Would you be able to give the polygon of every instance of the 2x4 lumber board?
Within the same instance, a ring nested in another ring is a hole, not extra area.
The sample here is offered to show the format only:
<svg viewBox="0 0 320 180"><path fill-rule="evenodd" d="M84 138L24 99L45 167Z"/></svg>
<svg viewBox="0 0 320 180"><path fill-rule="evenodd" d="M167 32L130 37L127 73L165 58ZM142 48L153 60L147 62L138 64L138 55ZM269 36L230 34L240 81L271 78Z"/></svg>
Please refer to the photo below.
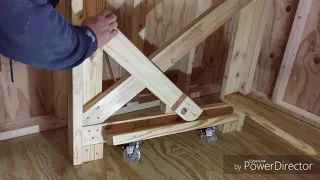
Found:
<svg viewBox="0 0 320 180"><path fill-rule="evenodd" d="M32 134L61 127L63 127L67 125L67 119L61 119L54 115L49 115L47 116L40 116L27 119L16 122L10 122L2 124L0 124L0 141L6 140L18 137Z"/></svg>
<svg viewBox="0 0 320 180"><path fill-rule="evenodd" d="M251 93L252 86L256 69L257 64L259 57L260 52L264 33L268 15L268 7L272 5L270 0L255 0L256 4L254 10L253 18L251 27L250 34L248 41L248 44L245 56L244 63L243 72L241 73L240 84L240 89L239 89L243 94L247 94Z"/></svg>
<svg viewBox="0 0 320 180"><path fill-rule="evenodd" d="M288 83L294 63L299 49L303 34L308 18L309 13L313 2L313 0L300 0L292 28L286 49L284 56L275 86L272 97L272 101L279 103L282 102Z"/></svg>
<svg viewBox="0 0 320 180"><path fill-rule="evenodd" d="M70 153L73 161L73 165L79 165L83 163L82 156L82 139L83 137L82 132L83 124L81 120L83 111L83 105L82 107L83 101L83 91L82 89L83 85L83 81L82 77L83 73L82 65L79 65L71 70L71 77L69 81L69 88L68 86L69 91L68 100L69 98L68 109L68 124L69 142L68 140Z"/></svg>
<svg viewBox="0 0 320 180"><path fill-rule="evenodd" d="M108 43L103 49L107 53L133 76L137 79L162 101L167 105L181 117L187 121L192 121L197 119L201 115L202 111L199 106L195 103L169 80L163 73L160 69L159 69L135 46L119 31L119 34Z"/></svg>
<svg viewBox="0 0 320 180"><path fill-rule="evenodd" d="M292 106L295 108L290 108L290 107L284 104L280 104L285 102L276 103L276 104L272 101L271 101L267 95L258 91L256 92L249 94L249 97L255 100L265 104L274 108L284 113L302 121L315 127L320 129L320 120L318 121L316 121L312 118L307 117L302 115L298 111L302 109ZM318 119L320 118L317 115Z"/></svg>
<svg viewBox="0 0 320 180"><path fill-rule="evenodd" d="M164 114L157 108L152 108L136 112L116 116L111 119L105 123L97 125L88 126L83 128L83 132L84 136L83 143L85 145L97 144L98 143L105 142L105 138L106 134L110 135L111 134L117 134L130 131L134 129L140 128L150 128L161 125L169 124L173 124L179 122L185 123L178 115L174 114ZM202 108L204 111L201 118L204 116L211 117L215 117L232 113L234 109L229 105L223 102L219 102L217 103L207 104L203 104Z"/></svg>
<svg viewBox="0 0 320 180"><path fill-rule="evenodd" d="M245 1L231 0L227 0L215 9L211 9L198 18L170 41L148 58L162 71L166 71L167 70L178 61L193 48L207 38L211 34L230 19L237 12L245 5ZM107 119L119 109L122 107L144 89L144 85L132 76L121 79L108 89L84 106L84 111L83 122L85 126L101 123ZM92 120L87 120L88 116ZM96 108L101 106L102 110L98 108Z"/></svg>
<svg viewBox="0 0 320 180"><path fill-rule="evenodd" d="M79 165L83 163L82 146L83 137L82 133L83 123L81 120L83 112L83 66L82 64L72 69L69 75L68 92L68 135L69 153L72 160L73 165ZM82 21L83 5L83 0L71 0L71 14L72 24L76 25L80 25Z"/></svg>
<svg viewBox="0 0 320 180"><path fill-rule="evenodd" d="M83 149L83 162L86 162L94 160L101 159L103 158L103 151L104 145L103 143L98 143L100 144L89 145L87 146L83 146L82 151Z"/></svg>
<svg viewBox="0 0 320 180"><path fill-rule="evenodd" d="M122 108L114 114L114 116L127 113L133 112L145 109L147 109L155 107L159 107L160 105L160 100L155 100L157 101L153 101L139 104L135 104L130 106L127 104L127 106Z"/></svg>
<svg viewBox="0 0 320 180"><path fill-rule="evenodd" d="M156 127L149 129L142 130L125 133L116 135L111 135L106 137L106 140L107 144L112 145L118 145L138 141L160 137L189 131L211 127L226 123L228 123L239 120L238 119L238 115L236 114L230 114L232 115L227 115L211 118L202 118L198 120L194 121L175 124L166 125L164 126Z"/></svg>
<svg viewBox="0 0 320 180"><path fill-rule="evenodd" d="M82 105L85 104L102 91L103 64L104 55L103 50L97 49L93 54L93 55L83 62L82 66L83 68L83 101ZM105 0L84 0L84 17L89 17L94 16L103 11L105 7ZM103 144L99 145L83 146L82 149L83 160L84 162L96 160L103 158ZM90 151L86 150L90 149Z"/></svg>
<svg viewBox="0 0 320 180"><path fill-rule="evenodd" d="M159 108L149 108L151 109L147 109L139 111L121 115L115 116L110 118L110 120L109 120L104 123L97 125L92 125L96 127L102 126L113 125L125 123L133 122L150 119L164 117L175 115L176 115L174 112L165 114L160 111L159 112ZM228 108L231 106L223 102L218 102L220 103L215 103L202 105L200 106L203 111L210 110ZM85 128L90 128L90 126L86 126Z"/></svg>
<svg viewBox="0 0 320 180"><path fill-rule="evenodd" d="M244 113L242 112L238 112L239 120L236 125L236 126L235 130L238 131L242 131L243 125L244 125L245 117L246 117Z"/></svg>
<svg viewBox="0 0 320 180"><path fill-rule="evenodd" d="M289 143L303 152L309 155L319 155L320 144L317 138L320 134L320 130L293 117L273 107L260 102L250 98L237 94L233 94L228 96L227 96L225 101L235 108L235 110L244 112L246 116L272 132Z"/></svg>
<svg viewBox="0 0 320 180"><path fill-rule="evenodd" d="M267 13L265 8L268 4L268 0L252 0L247 6L242 9L236 18L234 25L234 35L232 39L232 43L229 50L229 53L226 65L224 80L222 86L221 99L224 99L225 96L239 91L246 94L251 92L251 88L259 53L262 39L266 22Z"/></svg>

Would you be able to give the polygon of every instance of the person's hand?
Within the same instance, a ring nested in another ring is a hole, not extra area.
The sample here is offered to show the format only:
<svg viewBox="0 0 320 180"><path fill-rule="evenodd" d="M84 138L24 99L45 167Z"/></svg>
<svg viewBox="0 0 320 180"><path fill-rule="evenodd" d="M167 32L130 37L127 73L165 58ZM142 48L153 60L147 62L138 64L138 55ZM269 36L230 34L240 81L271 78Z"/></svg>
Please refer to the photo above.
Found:
<svg viewBox="0 0 320 180"><path fill-rule="evenodd" d="M116 36L117 36L118 32L117 27L118 27L117 16L113 13L107 10L106 10L101 13L95 16L87 18L87 19L83 21L82 25L85 26L89 27L95 34L97 38L98 44L98 48L100 48L107 44L110 40Z"/></svg>

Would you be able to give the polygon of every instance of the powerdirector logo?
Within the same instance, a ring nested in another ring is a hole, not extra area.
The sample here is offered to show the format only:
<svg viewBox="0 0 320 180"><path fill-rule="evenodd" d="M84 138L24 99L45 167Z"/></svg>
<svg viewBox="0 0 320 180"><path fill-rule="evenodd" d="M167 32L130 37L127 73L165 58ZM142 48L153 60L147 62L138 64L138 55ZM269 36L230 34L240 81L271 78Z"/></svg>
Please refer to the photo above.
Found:
<svg viewBox="0 0 320 180"><path fill-rule="evenodd" d="M281 155L267 156L253 156L255 155L248 156L244 156L228 155L223 157L223 170L225 174L320 174L320 161L314 156L298 155L300 156L293 155L279 156Z"/></svg>

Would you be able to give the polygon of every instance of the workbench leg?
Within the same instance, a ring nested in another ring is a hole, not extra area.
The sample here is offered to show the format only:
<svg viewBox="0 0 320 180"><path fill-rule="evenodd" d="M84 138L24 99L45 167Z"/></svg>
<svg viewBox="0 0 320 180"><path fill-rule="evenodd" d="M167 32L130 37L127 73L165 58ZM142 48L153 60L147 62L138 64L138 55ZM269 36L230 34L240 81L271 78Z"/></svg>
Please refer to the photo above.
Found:
<svg viewBox="0 0 320 180"><path fill-rule="evenodd" d="M235 122L226 123L218 126L218 130L222 133L227 133L237 131L242 131L242 126L243 128L245 118L245 114L243 112L239 112L237 113L239 116L239 120Z"/></svg>
<svg viewBox="0 0 320 180"><path fill-rule="evenodd" d="M99 144L90 145L86 146L83 146L82 151L83 159L82 157L83 162L93 161L95 160L102 159L103 157L103 151L104 145L103 143L99 143Z"/></svg>
<svg viewBox="0 0 320 180"><path fill-rule="evenodd" d="M251 92L253 79L259 55L266 22L267 14L267 9L270 4L270 0L252 0L247 6L242 9L233 21L234 29L228 56L222 88L221 93L221 99L224 100L225 96L233 93L240 92L244 94L247 94Z"/></svg>

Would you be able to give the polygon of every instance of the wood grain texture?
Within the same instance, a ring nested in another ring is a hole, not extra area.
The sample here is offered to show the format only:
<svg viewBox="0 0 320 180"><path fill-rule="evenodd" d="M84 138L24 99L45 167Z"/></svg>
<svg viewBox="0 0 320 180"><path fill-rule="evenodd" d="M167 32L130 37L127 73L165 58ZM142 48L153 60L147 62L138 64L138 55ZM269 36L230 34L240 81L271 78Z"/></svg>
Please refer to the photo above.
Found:
<svg viewBox="0 0 320 180"><path fill-rule="evenodd" d="M176 63L183 55L187 53L194 47L203 41L207 37L211 34L219 27L229 20L235 12L241 8L237 0L228 0L215 9L213 8L209 10L204 14L187 27L184 31L168 42L164 45L164 49L159 49L155 52L149 57L163 72ZM103 108L106 112L104 113L98 112L102 115L96 116L102 118L102 122L109 117L140 92L144 89L143 85L132 77L128 77L120 80L106 91L102 93L94 100L89 103L84 107L85 111L84 121L92 114L97 113L95 110L98 106ZM90 109L89 113L85 112ZM101 99L101 103L97 103L100 101Z"/></svg>
<svg viewBox="0 0 320 180"><path fill-rule="evenodd" d="M134 77L150 90L150 91L171 108L184 119L187 121L191 121L198 118L202 112L200 108L188 97L169 80L156 65L155 65L142 53L119 31L119 34L108 43L108 44L102 48L106 52L112 57ZM186 109L186 113L181 113L182 109Z"/></svg>
<svg viewBox="0 0 320 180"><path fill-rule="evenodd" d="M248 97L246 97L236 94L227 96L226 100L230 105L234 107L236 111L243 111L245 114L247 116L259 124L275 134L306 154L319 156L320 148L320 144L316 137L320 136L320 130L293 117L276 109L268 105L252 99Z"/></svg>
<svg viewBox="0 0 320 180"><path fill-rule="evenodd" d="M69 71L66 70L62 71L53 71L53 87L54 87L53 91L54 109L54 113L58 118L63 119L67 119L68 113L68 106L67 108L68 102L68 72ZM66 0L60 0L56 8L56 9L59 13L61 15L69 22L70 22L70 14L69 5Z"/></svg>
<svg viewBox="0 0 320 180"><path fill-rule="evenodd" d="M310 10L313 3L313 0L300 0L299 3L294 21L291 29L290 35L284 56L282 61L280 70L277 79L273 92L271 100L277 103L283 102L283 98L287 87L290 76L299 48L302 38L303 33L306 26L306 22L307 22Z"/></svg>
<svg viewBox="0 0 320 180"><path fill-rule="evenodd" d="M33 68L21 63L13 61L14 78L14 82L12 84L11 79L9 63L9 59L1 55L1 70L0 74L1 94L1 115L0 124L10 122L17 122L21 120L43 115L50 115L54 113L54 107L53 105L54 101L53 96L53 75L52 71L45 70Z"/></svg>
<svg viewBox="0 0 320 180"><path fill-rule="evenodd" d="M230 122L230 120L236 121L233 115L225 118L219 117L222 116L229 115L233 113L233 109L229 106L224 103L214 103L212 104L207 104L202 106L204 111L202 115L194 123L190 123L186 122L177 115L173 113L171 114L164 114L158 109L150 109L126 114L117 116L109 122L102 124L84 127L83 130L84 137L83 141L84 145L96 144L99 143L104 142L110 138L119 137L127 140L131 138L137 137L137 134L141 134L142 130L148 138L157 131L157 136L162 136L175 133L188 131L196 129L201 129L203 126L212 125L212 123L221 124L225 123ZM142 138L142 136L138 136Z"/></svg>
<svg viewBox="0 0 320 180"><path fill-rule="evenodd" d="M250 38L250 34L255 12L256 4L256 0L250 2L247 6L240 10L240 11L235 17L233 26L234 26L232 33L232 38L225 69L221 93L221 99L224 99L226 95L234 93L239 91L240 83L243 71L243 67L245 66L246 58L247 48Z"/></svg>
<svg viewBox="0 0 320 180"><path fill-rule="evenodd" d="M299 108L282 101L280 104L278 103L275 104L273 101L271 101L267 95L263 93L257 91L255 92L250 94L250 98L254 99L258 101L266 104L280 111L293 117L302 121L315 127L320 128L320 124L316 121L307 117L306 117L300 113L299 114L299 110L301 111L303 109L300 109ZM288 106L284 106L285 103ZM290 108L289 106L291 106L291 110ZM315 114L314 116L316 116Z"/></svg>
<svg viewBox="0 0 320 180"><path fill-rule="evenodd" d="M198 88L202 88L210 84L222 84L222 80L224 73L224 68L226 63L228 52L228 48L230 43L230 39L228 39L229 27L229 22L218 29L197 47L195 51L195 55L194 59L193 68L191 76L191 85L200 87ZM211 7L216 7L225 1L223 0L198 0L198 14L202 13L206 10Z"/></svg>
<svg viewBox="0 0 320 180"><path fill-rule="evenodd" d="M274 180L278 179L287 180L297 180L301 179L310 180L316 180L320 179L319 175L305 174L306 175L286 174L249 174L233 175L223 173L223 155L299 155L299 152L270 132L254 122L248 119L246 119L243 131L230 133L222 135L218 132L218 140L216 146L208 146L203 144L200 139L200 131L194 131L143 141L141 148L142 157L140 162L134 166L130 166L123 162L122 155L123 150L118 147L104 146L105 155L103 159L86 163L80 167L73 167L70 163L67 156L67 129L63 128L7 141L0 142L0 146L3 147L0 152L0 179L6 180L21 179L55 179L59 180L68 179L78 180L83 179L93 180L134 179L138 180L143 179L168 179L183 180L187 179L198 180L250 180L254 179L265 180Z"/></svg>
<svg viewBox="0 0 320 180"><path fill-rule="evenodd" d="M295 106L305 110L313 114L320 116L320 87L319 83L320 73L320 1L313 1L312 5L307 22L300 45L298 52L297 57L294 64L288 84L285 95L283 100L288 103Z"/></svg>
<svg viewBox="0 0 320 180"><path fill-rule="evenodd" d="M53 82L54 90L53 88L54 102L54 113L58 118L63 119L67 119L68 113L68 71L57 71L53 72Z"/></svg>
<svg viewBox="0 0 320 180"><path fill-rule="evenodd" d="M237 120L238 116L234 114L233 115L229 115L221 116L213 118L199 118L199 120L194 121L190 122L178 123L174 123L166 125L155 127L149 128L151 129L146 129L136 130L131 132L127 132L122 134L121 133L113 135L108 135L106 136L106 140L107 144L112 145L117 145L124 144L132 142L155 138L164 136L174 134L191 131L194 130L217 126L221 124L230 123Z"/></svg>
<svg viewBox="0 0 320 180"><path fill-rule="evenodd" d="M68 151L73 165L79 165L83 163L82 134L82 130L83 124L81 120L80 120L83 113L83 104L84 100L83 89L84 85L83 84L83 66L82 64L72 69L69 73L68 86L68 141L69 139L68 147ZM73 25L80 25L83 17L83 0L71 0L71 20Z"/></svg>
<svg viewBox="0 0 320 180"><path fill-rule="evenodd" d="M13 122L1 124L0 131L0 141L28 135L36 133L61 127L67 126L67 119L62 119L58 118L54 115L50 115L46 116L41 116L35 117L28 119L22 120L18 122Z"/></svg>
<svg viewBox="0 0 320 180"><path fill-rule="evenodd" d="M272 95L273 90L283 57L286 47L295 15L299 1L300 0L271 0L271 5L268 10L267 24L265 28L263 40L255 75L253 84L253 88L270 96Z"/></svg>

